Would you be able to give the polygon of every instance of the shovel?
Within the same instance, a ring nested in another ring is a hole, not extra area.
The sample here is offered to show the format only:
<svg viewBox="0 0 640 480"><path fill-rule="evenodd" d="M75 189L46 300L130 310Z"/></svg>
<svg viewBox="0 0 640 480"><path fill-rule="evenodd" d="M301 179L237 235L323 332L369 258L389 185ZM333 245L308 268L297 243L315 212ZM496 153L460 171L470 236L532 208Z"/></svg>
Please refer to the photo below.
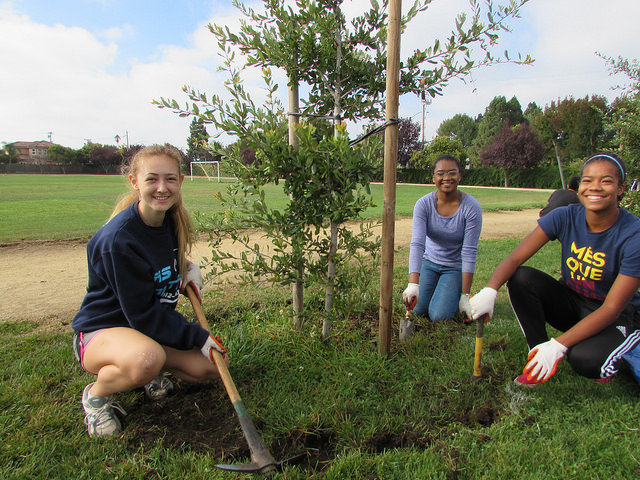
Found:
<svg viewBox="0 0 640 480"><path fill-rule="evenodd" d="M215 467L226 471L247 472L252 472L266 474L272 474L284 464L304 456L304 454L279 462L275 460L265 446L251 419L248 414L222 356L216 349L212 349L213 357L224 385L238 418L244 436L250 450L252 463L248 464L219 464ZM210 332L209 326L196 293L191 286L187 285L186 292L201 327Z"/></svg>
<svg viewBox="0 0 640 480"><path fill-rule="evenodd" d="M406 313L404 319L400 319L399 334L399 340L402 342L409 339L413 334L414 329L415 321L411 320L411 311L415 306L416 302L414 296L412 304L405 303Z"/></svg>
<svg viewBox="0 0 640 480"><path fill-rule="evenodd" d="M489 318L488 315L483 315L477 319L476 330L476 337L474 357L474 363L472 379L476 383L480 381L482 377L481 362L482 357L483 341L483 333L484 323L488 321Z"/></svg>

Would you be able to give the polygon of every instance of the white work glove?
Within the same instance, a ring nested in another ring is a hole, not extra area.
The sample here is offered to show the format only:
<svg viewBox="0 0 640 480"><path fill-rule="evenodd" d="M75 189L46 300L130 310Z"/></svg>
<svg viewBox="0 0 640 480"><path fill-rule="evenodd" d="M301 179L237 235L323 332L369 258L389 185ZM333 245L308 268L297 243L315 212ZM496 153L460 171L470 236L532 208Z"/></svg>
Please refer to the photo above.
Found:
<svg viewBox="0 0 640 480"><path fill-rule="evenodd" d="M405 305L410 311L414 308L417 303L419 295L419 283L408 283L407 287L403 293L403 301Z"/></svg>
<svg viewBox="0 0 640 480"><path fill-rule="evenodd" d="M528 359L529 361L523 369L523 373L528 375L528 380L534 380L538 382L546 382L549 378L555 374L559 363L563 358L568 348L552 338L551 340L540 344L535 347L529 352Z"/></svg>
<svg viewBox="0 0 640 480"><path fill-rule="evenodd" d="M470 302L470 298L469 294L462 293L460 297L459 304L458 308L461 313L470 321L472 317L472 313Z"/></svg>
<svg viewBox="0 0 640 480"><path fill-rule="evenodd" d="M202 354L213 363L215 364L212 349L215 349L223 355L227 353L226 349L223 345L221 340L219 336L214 337L210 334L205 343L201 348Z"/></svg>
<svg viewBox="0 0 640 480"><path fill-rule="evenodd" d="M195 292L201 304L202 302L201 296L200 292L203 287L203 281L201 272L200 268L197 264L191 263L187 266L187 270L183 284L183 289L186 289L186 285L191 285Z"/></svg>
<svg viewBox="0 0 640 480"><path fill-rule="evenodd" d="M498 291L490 287L483 287L477 294L470 298L469 302L471 307L472 320L476 320L484 315L493 316L494 308Z"/></svg>

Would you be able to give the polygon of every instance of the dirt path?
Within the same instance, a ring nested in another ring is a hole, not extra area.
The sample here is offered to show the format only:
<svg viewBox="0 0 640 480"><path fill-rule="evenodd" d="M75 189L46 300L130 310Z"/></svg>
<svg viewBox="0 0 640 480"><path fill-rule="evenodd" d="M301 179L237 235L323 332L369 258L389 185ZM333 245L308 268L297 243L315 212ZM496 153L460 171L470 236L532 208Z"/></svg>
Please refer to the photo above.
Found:
<svg viewBox="0 0 640 480"><path fill-rule="evenodd" d="M76 312L84 296L87 278L86 255L85 244L77 242L47 242L0 247L0 290L3 294L0 303L0 321L26 319L49 323L56 325L67 324ZM539 209L518 211L484 213L481 238L523 237L535 227ZM404 217L396 219L395 243L396 248L403 246L408 247L411 235L411 218ZM210 253L205 241L197 245L192 255L193 261Z"/></svg>

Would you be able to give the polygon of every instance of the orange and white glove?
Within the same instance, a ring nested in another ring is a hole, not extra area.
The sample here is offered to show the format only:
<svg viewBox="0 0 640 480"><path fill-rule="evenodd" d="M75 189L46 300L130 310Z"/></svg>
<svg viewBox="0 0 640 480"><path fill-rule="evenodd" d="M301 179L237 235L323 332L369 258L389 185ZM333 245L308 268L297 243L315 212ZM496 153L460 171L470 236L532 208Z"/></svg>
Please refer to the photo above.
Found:
<svg viewBox="0 0 640 480"><path fill-rule="evenodd" d="M476 320L484 315L493 316L494 309L498 291L490 287L483 287L477 294L470 298L469 302L471 308L472 320Z"/></svg>
<svg viewBox="0 0 640 480"><path fill-rule="evenodd" d="M201 295L200 292L203 287L203 281L201 272L200 268L197 264L191 263L187 266L187 270L183 284L183 291L188 284L192 287L196 294L200 303L202 303Z"/></svg>
<svg viewBox="0 0 640 480"><path fill-rule="evenodd" d="M545 382L555 374L559 363L564 357L568 348L552 338L551 340L540 344L535 347L529 352L528 359L529 361L523 369L523 373L528 375L528 380L534 380L538 382Z"/></svg>
<svg viewBox="0 0 640 480"><path fill-rule="evenodd" d="M407 287L403 293L403 301L406 307L410 310L414 308L417 303L419 295L419 283L408 283Z"/></svg>
<svg viewBox="0 0 640 480"><path fill-rule="evenodd" d="M202 354L213 363L215 364L214 358L212 350L215 349L224 356L227 352L226 348L223 345L220 336L214 337L210 334L205 343L201 348Z"/></svg>

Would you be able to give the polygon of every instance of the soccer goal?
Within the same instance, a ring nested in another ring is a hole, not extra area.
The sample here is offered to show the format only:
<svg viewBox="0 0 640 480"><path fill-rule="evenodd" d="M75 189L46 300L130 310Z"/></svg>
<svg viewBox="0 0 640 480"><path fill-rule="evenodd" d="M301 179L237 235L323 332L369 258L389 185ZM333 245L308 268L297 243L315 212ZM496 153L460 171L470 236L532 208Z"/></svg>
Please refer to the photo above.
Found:
<svg viewBox="0 0 640 480"><path fill-rule="evenodd" d="M220 161L192 161L190 164L190 177L193 182L193 171L194 165L200 168L205 175L210 182L214 175L214 167L217 171L217 179L219 183L221 181L220 172Z"/></svg>

